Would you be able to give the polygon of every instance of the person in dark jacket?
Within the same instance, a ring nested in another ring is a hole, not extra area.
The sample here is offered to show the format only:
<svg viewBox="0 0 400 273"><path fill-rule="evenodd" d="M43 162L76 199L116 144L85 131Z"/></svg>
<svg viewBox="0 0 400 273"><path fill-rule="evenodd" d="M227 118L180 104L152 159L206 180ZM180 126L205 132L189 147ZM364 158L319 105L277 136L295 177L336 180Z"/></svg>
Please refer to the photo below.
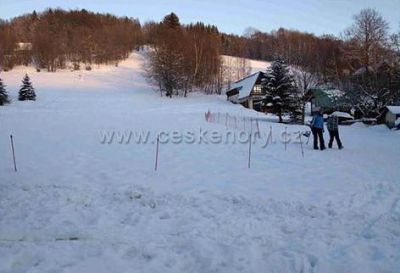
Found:
<svg viewBox="0 0 400 273"><path fill-rule="evenodd" d="M339 149L343 149L343 146L339 136L338 123L339 123L338 118L337 116L330 115L327 121L327 127L330 137L330 139L328 145L329 148L332 148L333 142L335 138Z"/></svg>
<svg viewBox="0 0 400 273"><path fill-rule="evenodd" d="M325 146L323 134L324 132L324 121L323 117L322 112L319 108L314 115L312 120L311 123L311 130L313 135L314 143L314 149L318 151L318 139L319 141L319 147L321 151L326 149Z"/></svg>

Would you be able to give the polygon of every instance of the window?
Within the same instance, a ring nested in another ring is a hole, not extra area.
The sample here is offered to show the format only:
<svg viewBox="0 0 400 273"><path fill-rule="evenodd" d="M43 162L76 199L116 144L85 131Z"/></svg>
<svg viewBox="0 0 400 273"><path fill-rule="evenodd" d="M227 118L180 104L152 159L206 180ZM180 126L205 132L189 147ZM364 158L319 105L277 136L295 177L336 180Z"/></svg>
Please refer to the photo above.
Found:
<svg viewBox="0 0 400 273"><path fill-rule="evenodd" d="M262 89L261 85L255 85L253 88L252 94L253 93L255 95L261 95L262 93Z"/></svg>

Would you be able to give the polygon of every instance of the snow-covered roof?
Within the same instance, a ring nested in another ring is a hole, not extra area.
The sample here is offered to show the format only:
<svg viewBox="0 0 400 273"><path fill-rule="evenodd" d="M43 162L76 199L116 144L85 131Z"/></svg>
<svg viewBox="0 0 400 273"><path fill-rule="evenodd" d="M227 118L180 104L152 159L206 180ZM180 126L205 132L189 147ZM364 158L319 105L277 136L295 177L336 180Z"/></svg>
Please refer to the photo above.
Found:
<svg viewBox="0 0 400 273"><path fill-rule="evenodd" d="M351 114L344 112L336 111L334 112L330 115L342 118L354 119L354 117L350 115Z"/></svg>
<svg viewBox="0 0 400 273"><path fill-rule="evenodd" d="M241 99L249 96L260 74L261 73L263 72L259 71L244 78L232 84L231 89L237 89L239 90L239 94L238 99Z"/></svg>
<svg viewBox="0 0 400 273"><path fill-rule="evenodd" d="M387 106L388 110L394 114L400 114L400 106Z"/></svg>

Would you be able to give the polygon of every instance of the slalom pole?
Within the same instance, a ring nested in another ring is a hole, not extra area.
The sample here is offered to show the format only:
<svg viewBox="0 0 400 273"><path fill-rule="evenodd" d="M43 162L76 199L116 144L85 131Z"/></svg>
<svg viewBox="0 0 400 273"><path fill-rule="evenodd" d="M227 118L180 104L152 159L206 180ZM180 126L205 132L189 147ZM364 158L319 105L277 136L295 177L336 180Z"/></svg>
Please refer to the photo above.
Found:
<svg viewBox="0 0 400 273"><path fill-rule="evenodd" d="M285 127L285 143L284 141L285 147L285 152L287 149L287 127Z"/></svg>
<svg viewBox="0 0 400 273"><path fill-rule="evenodd" d="M271 144L272 142L272 135L273 137L272 130L272 126L270 126L270 135L268 136L271 136Z"/></svg>
<svg viewBox="0 0 400 273"><path fill-rule="evenodd" d="M155 171L157 171L158 165L159 145L159 134L157 137L156 149L155 164Z"/></svg>
<svg viewBox="0 0 400 273"><path fill-rule="evenodd" d="M248 160L248 168L250 168L251 164L251 156L252 140L252 135L250 132L249 141L249 145Z"/></svg>
<svg viewBox="0 0 400 273"><path fill-rule="evenodd" d="M14 136L10 135L11 147L12 149L13 159L14 169L16 173L17 171L16 160L15 156L15 152L14 145L13 137Z"/></svg>
<svg viewBox="0 0 400 273"><path fill-rule="evenodd" d="M299 136L301 148L302 156L304 159L304 150L303 145L302 138L301 134L302 135L301 131L299 131Z"/></svg>
<svg viewBox="0 0 400 273"><path fill-rule="evenodd" d="M256 123L257 129L257 133L260 133L258 120L257 118Z"/></svg>

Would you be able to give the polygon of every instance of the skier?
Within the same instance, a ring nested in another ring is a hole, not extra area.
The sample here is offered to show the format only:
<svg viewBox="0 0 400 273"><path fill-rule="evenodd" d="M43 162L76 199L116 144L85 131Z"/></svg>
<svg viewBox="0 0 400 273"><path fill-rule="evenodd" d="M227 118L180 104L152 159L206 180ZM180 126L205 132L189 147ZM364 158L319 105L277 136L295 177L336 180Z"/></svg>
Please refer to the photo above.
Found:
<svg viewBox="0 0 400 273"><path fill-rule="evenodd" d="M314 149L318 151L318 139L319 141L319 147L321 151L326 149L325 146L323 135L324 131L324 121L321 109L319 108L314 109L316 110L311 122L311 130L313 135L314 143Z"/></svg>
<svg viewBox="0 0 400 273"><path fill-rule="evenodd" d="M343 149L343 146L339 136L338 123L338 117L333 115L330 115L327 121L327 127L330 137L329 143L327 147L332 148L332 145L335 138L339 149Z"/></svg>

